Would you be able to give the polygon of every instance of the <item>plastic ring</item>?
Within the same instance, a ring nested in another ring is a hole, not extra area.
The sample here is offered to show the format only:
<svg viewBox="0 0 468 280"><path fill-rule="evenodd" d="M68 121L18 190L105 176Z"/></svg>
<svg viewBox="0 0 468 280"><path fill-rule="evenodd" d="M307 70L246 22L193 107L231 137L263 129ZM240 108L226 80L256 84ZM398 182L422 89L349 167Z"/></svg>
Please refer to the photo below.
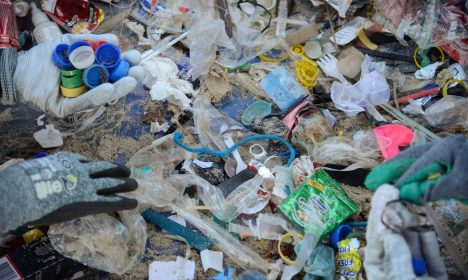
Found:
<svg viewBox="0 0 468 280"><path fill-rule="evenodd" d="M419 47L417 47L414 52L413 57L414 62L416 66L420 69L423 68L419 63L417 60L417 54L419 50ZM441 48L439 47L435 47L441 54L441 60L444 61L445 59L445 55Z"/></svg>
<svg viewBox="0 0 468 280"><path fill-rule="evenodd" d="M85 85L82 86L77 88L71 89L63 88L65 87L61 86L61 93L63 96L71 98L76 97L82 94L87 91L87 89Z"/></svg>
<svg viewBox="0 0 468 280"><path fill-rule="evenodd" d="M332 246L336 249L338 249L338 242L346 238L349 234L353 232L353 230L351 226L347 224L343 224L336 227L330 234L330 241Z"/></svg>
<svg viewBox="0 0 468 280"><path fill-rule="evenodd" d="M61 71L61 75L64 76L70 77L72 76L81 75L83 70L79 69L69 70L62 69Z"/></svg>
<svg viewBox="0 0 468 280"><path fill-rule="evenodd" d="M296 262L283 255L281 251L281 245L285 239L293 236L292 233L288 232L281 237L278 242L278 248L277 246L279 256L280 256L283 261L288 265L292 265ZM295 236L300 237L298 238L304 239L303 235L296 233Z"/></svg>
<svg viewBox="0 0 468 280"><path fill-rule="evenodd" d="M446 82L442 88L442 94L443 96L447 96L448 92L447 94L449 84L453 83L457 83L461 85L466 89L466 87L463 81L461 80L455 79L451 79Z"/></svg>
<svg viewBox="0 0 468 280"><path fill-rule="evenodd" d="M72 89L77 88L83 85L84 83L82 77L82 75L78 75L69 77L61 75L61 83L64 88Z"/></svg>
<svg viewBox="0 0 468 280"><path fill-rule="evenodd" d="M267 156L267 154L264 148L259 144L255 143L249 147L249 153L257 160ZM260 150L260 152L259 153L255 153L254 151L254 147L258 147Z"/></svg>

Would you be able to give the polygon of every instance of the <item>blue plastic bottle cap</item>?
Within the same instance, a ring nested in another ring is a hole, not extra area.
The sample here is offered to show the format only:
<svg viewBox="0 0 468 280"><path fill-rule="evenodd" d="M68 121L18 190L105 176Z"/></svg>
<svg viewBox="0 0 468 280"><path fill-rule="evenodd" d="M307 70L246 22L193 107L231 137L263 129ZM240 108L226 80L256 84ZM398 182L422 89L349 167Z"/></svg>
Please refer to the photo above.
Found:
<svg viewBox="0 0 468 280"><path fill-rule="evenodd" d="M97 48L96 51L96 62L105 66L106 68L111 69L118 65L121 59L120 56L120 50L114 45L110 43L105 43Z"/></svg>
<svg viewBox="0 0 468 280"><path fill-rule="evenodd" d="M70 46L69 44L68 50L68 54L71 54L73 50L74 50L79 47L83 46L87 46L92 47L88 42L82 40L80 41L73 42Z"/></svg>
<svg viewBox="0 0 468 280"><path fill-rule="evenodd" d="M46 157L49 156L47 155L49 154L43 151L40 152L33 156L34 160L35 159Z"/></svg>
<svg viewBox="0 0 468 280"><path fill-rule="evenodd" d="M84 70L83 77L83 78L85 85L89 88L93 88L101 84L108 82L109 77L109 73L107 69L103 66L101 65L95 64Z"/></svg>
<svg viewBox="0 0 468 280"><path fill-rule="evenodd" d="M333 230L330 234L330 238L331 244L335 249L338 249L338 242L346 238L349 234L353 232L353 230L351 226L346 224L342 224L344 225L340 225Z"/></svg>
<svg viewBox="0 0 468 280"><path fill-rule="evenodd" d="M117 66L113 69L110 72L109 80L112 82L115 82L124 77L128 74L130 66L128 62L124 60L121 60Z"/></svg>
<svg viewBox="0 0 468 280"><path fill-rule="evenodd" d="M73 66L70 61L68 56L68 52L69 46L66 44L59 44L55 49L52 55L52 58L56 66L60 68L61 69L73 69Z"/></svg>
<svg viewBox="0 0 468 280"><path fill-rule="evenodd" d="M426 272L426 264L424 260L422 259L418 259L414 257L412 257L412 262L413 270L416 276L423 276Z"/></svg>

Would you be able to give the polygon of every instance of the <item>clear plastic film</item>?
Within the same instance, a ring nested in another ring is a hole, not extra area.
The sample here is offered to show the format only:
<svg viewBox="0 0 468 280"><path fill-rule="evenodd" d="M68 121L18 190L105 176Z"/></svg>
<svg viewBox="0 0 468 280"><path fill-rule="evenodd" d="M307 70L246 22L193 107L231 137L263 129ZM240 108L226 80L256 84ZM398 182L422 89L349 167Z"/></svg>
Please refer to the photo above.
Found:
<svg viewBox="0 0 468 280"><path fill-rule="evenodd" d="M217 218L225 222L230 222L243 212L250 208L254 207L258 202L258 197L257 193L260 188L262 180L262 176L257 176L243 183L233 191L226 197L224 197L222 190L212 185L205 180L195 175L188 174L186 175L174 175L169 180L174 186L183 187L187 187L191 185L196 185L198 188L198 194L202 201Z"/></svg>
<svg viewBox="0 0 468 280"><path fill-rule="evenodd" d="M135 211L122 211L118 212L120 219L106 214L100 214L87 216L62 223L52 225L48 232L48 236L55 249L61 254L91 267L112 273L123 274L131 269L140 262L144 252L146 241L146 223L139 213Z"/></svg>
<svg viewBox="0 0 468 280"><path fill-rule="evenodd" d="M223 150L227 149L224 139L223 133L230 133L245 130L244 126L229 117L222 114L215 108L211 104L209 99L204 96L200 95L195 100L193 106L193 115L195 127L195 131L199 138L200 142L203 147L213 147L219 150Z"/></svg>
<svg viewBox="0 0 468 280"><path fill-rule="evenodd" d="M313 152L313 157L315 161L324 164L333 164L348 165L358 163L360 168L371 168L376 166L379 164L379 160L381 156L379 147L375 138L371 132L369 132L364 135L352 141L344 137L330 137L318 145Z"/></svg>
<svg viewBox="0 0 468 280"><path fill-rule="evenodd" d="M468 127L468 98L465 98L457 96L447 95L429 107L425 112L424 116L426 119L432 126L440 128L462 128L467 131Z"/></svg>
<svg viewBox="0 0 468 280"><path fill-rule="evenodd" d="M182 207L176 207L175 211L183 218L196 227L204 234L215 243L217 247L225 253L231 260L244 269L256 269L262 272L266 273L270 264L255 252L241 243L240 243L238 239L234 237L228 232L210 220L207 216L194 212L188 210Z"/></svg>

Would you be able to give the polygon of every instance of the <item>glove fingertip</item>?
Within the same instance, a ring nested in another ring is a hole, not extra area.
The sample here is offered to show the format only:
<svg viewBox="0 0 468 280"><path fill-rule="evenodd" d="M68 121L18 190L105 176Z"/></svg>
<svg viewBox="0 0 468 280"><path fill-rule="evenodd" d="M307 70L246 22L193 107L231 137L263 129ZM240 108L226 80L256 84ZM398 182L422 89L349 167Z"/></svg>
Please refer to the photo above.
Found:
<svg viewBox="0 0 468 280"><path fill-rule="evenodd" d="M139 82L144 78L145 72L143 67L141 66L134 66L129 69L128 76L130 76L136 79L137 82Z"/></svg>

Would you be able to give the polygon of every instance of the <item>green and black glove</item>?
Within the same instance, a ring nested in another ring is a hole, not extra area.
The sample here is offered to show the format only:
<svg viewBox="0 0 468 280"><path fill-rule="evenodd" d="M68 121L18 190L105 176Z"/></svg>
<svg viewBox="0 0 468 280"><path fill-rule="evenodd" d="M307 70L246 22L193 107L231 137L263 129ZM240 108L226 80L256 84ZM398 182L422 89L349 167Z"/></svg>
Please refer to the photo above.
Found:
<svg viewBox="0 0 468 280"><path fill-rule="evenodd" d="M26 161L11 166L0 172L0 211L1 215L0 222L0 232L11 230L23 225L48 225L92 214L103 213L132 209L137 206L137 200L120 197L115 194L136 190L138 186L136 181L129 178L130 170L126 167L103 161L95 162L89 162L81 155L65 152L61 152L44 158Z"/></svg>
<svg viewBox="0 0 468 280"><path fill-rule="evenodd" d="M418 145L414 146L376 167L367 177L365 181L365 185L369 190L374 191L380 186L386 183L393 184L400 190L400 198L417 204L423 204L427 202L446 199L456 199L468 204L468 177L466 173L468 170L468 138L462 135L455 136L450 136L442 140Z"/></svg>

